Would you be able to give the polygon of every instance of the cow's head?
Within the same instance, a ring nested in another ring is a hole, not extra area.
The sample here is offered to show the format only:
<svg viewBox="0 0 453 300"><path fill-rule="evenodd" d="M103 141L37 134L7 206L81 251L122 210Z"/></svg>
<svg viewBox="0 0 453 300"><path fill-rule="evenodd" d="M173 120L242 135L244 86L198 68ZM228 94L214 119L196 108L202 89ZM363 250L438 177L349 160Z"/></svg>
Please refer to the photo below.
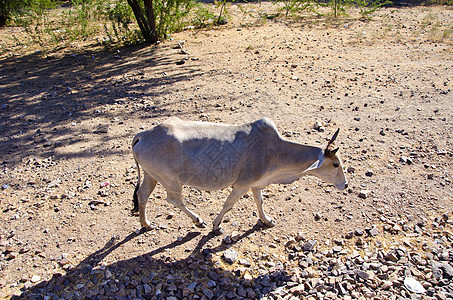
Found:
<svg viewBox="0 0 453 300"><path fill-rule="evenodd" d="M342 162L338 154L339 147L335 148L333 144L339 132L339 128L333 136L329 142L323 154L322 162L315 168L311 169L311 174L312 174L334 185L341 190L345 189L348 185L344 172Z"/></svg>

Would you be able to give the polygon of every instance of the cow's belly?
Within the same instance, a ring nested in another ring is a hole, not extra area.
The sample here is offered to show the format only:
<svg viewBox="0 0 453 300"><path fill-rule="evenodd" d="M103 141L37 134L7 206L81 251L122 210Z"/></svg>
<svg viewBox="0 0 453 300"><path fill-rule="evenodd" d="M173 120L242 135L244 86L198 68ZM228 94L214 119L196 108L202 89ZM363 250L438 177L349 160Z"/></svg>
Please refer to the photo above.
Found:
<svg viewBox="0 0 453 300"><path fill-rule="evenodd" d="M236 164L228 165L224 165L218 162L217 163L202 161L190 164L190 167L185 166L184 168L174 170L175 174L179 180L181 184L190 186L204 190L217 190L234 184L238 177L240 167Z"/></svg>
<svg viewBox="0 0 453 300"><path fill-rule="evenodd" d="M185 143L181 149L181 153L183 158L180 164L173 166L175 172L180 180L183 184L192 186L206 190L210 190L219 189L233 184L237 179L241 169L243 168L242 163L244 154L242 144L237 142L233 143L223 141L209 140L202 143L191 142L193 143Z"/></svg>

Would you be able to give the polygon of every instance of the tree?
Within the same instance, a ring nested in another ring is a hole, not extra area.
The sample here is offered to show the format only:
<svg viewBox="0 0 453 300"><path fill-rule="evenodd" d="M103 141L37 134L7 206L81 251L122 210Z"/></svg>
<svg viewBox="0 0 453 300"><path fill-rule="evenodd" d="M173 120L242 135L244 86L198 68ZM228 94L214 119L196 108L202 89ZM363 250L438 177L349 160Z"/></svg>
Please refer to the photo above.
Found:
<svg viewBox="0 0 453 300"><path fill-rule="evenodd" d="M153 0L143 0L142 4L137 0L127 0L133 11L140 29L146 42L155 43L158 41L158 36L156 30L156 24L153 5Z"/></svg>
<svg viewBox="0 0 453 300"><path fill-rule="evenodd" d="M190 12L197 4L197 2L193 0L126 0L132 9L145 41L152 43L156 43L159 39L166 39L168 34L174 32L181 30L184 26L186 18Z"/></svg>
<svg viewBox="0 0 453 300"><path fill-rule="evenodd" d="M13 0L0 0L0 27L5 26L10 16L12 11L17 9L20 7L21 1Z"/></svg>

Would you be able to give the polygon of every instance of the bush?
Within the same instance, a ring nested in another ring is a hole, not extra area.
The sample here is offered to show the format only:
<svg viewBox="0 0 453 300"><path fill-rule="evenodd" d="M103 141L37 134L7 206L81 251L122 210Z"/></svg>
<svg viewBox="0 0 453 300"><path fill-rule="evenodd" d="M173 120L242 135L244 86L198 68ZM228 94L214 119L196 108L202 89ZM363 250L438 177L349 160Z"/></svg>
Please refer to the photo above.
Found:
<svg viewBox="0 0 453 300"><path fill-rule="evenodd" d="M142 0L127 0L133 11L145 41L153 43L159 40L166 39L168 34L182 29L184 24L184 19L196 5L195 0Z"/></svg>
<svg viewBox="0 0 453 300"><path fill-rule="evenodd" d="M54 0L26 0L22 1L18 0L0 0L0 27L6 25L13 15L18 15L29 14L30 12L37 13L42 13L46 9L54 7Z"/></svg>

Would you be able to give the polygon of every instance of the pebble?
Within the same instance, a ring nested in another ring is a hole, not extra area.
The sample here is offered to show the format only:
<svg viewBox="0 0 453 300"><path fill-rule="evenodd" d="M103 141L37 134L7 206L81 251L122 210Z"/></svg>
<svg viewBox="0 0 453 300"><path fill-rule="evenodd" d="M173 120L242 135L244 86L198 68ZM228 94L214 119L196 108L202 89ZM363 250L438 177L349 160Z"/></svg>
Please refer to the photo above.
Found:
<svg viewBox="0 0 453 300"><path fill-rule="evenodd" d="M119 264L90 268L85 272L83 265L67 271L67 275L55 274L51 280L44 282L38 274L22 282L24 290L20 298L34 299L38 295L51 299L55 298L134 299L319 299L421 299L425 296L431 299L452 299L453 256L451 226L448 215L442 215L434 220L443 226L443 230L428 234L416 233L416 228L423 228L424 232L434 227L428 220L416 220L412 217L403 220L386 217L382 224L373 225L363 230L358 228L348 234L348 239L332 238L331 242L306 239L305 234L299 233L285 238L286 242L283 251L287 256L287 260L280 254L274 254L272 248L256 257L250 255L249 250L243 250L248 259L243 258L239 259L240 253L230 248L225 250L221 257L228 264L239 263L233 271L212 265L211 258L203 257L199 259L192 257L171 263L152 258L139 257L128 262L129 274ZM393 241L400 241L383 247L383 235L391 235ZM68 254L62 254L58 261L59 265L69 265ZM407 232L393 229L406 225L410 228ZM386 225L390 225L390 232L380 229ZM149 270L160 270L151 274ZM232 236L240 236L236 231ZM75 274L87 274L80 277Z"/></svg>
<svg viewBox="0 0 453 300"><path fill-rule="evenodd" d="M238 258L239 254L237 251L230 249L229 249L224 252L222 258L223 256L224 261L230 264L232 264L236 262Z"/></svg>
<svg viewBox="0 0 453 300"><path fill-rule="evenodd" d="M324 132L325 131L324 124L322 122L318 121L316 122L315 123L313 127L316 131L320 132Z"/></svg>
<svg viewBox="0 0 453 300"><path fill-rule="evenodd" d="M310 240L306 242L303 247L303 251L313 251L315 246L317 242L316 240Z"/></svg>
<svg viewBox="0 0 453 300"><path fill-rule="evenodd" d="M411 292L417 293L421 294L426 292L426 290L422 285L422 284L412 277L406 277L404 280L404 286Z"/></svg>
<svg viewBox="0 0 453 300"><path fill-rule="evenodd" d="M371 191L369 190L361 190L358 195L358 197L363 199L367 199L371 193Z"/></svg>

